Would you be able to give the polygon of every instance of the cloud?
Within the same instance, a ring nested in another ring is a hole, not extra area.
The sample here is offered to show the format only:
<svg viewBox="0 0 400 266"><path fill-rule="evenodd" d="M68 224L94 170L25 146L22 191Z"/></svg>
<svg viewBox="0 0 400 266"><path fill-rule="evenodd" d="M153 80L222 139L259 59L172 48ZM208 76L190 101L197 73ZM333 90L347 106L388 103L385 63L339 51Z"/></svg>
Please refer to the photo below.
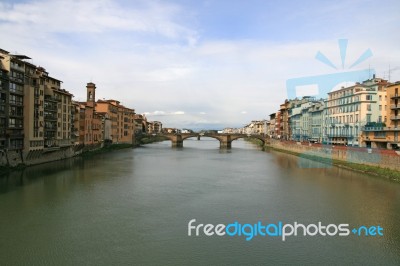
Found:
<svg viewBox="0 0 400 266"><path fill-rule="evenodd" d="M157 34L170 38L179 38L183 36L192 42L196 39L196 32L176 22L175 18L181 15L182 11L178 5L149 1L135 1L135 3L129 6L120 6L117 1L105 0L87 0L83 1L71 0L44 0L32 2L10 4L6 3L0 3L0 16L4 22L3 25L10 25L17 26L21 30L28 26L30 31L35 34L58 33L62 32L67 33L73 32L78 33L99 33L116 30L124 32L137 32Z"/></svg>
<svg viewBox="0 0 400 266"><path fill-rule="evenodd" d="M164 112L166 111L155 111L153 112L144 112L145 115L150 117L151 116L168 116L179 115L183 115L186 113L182 111Z"/></svg>

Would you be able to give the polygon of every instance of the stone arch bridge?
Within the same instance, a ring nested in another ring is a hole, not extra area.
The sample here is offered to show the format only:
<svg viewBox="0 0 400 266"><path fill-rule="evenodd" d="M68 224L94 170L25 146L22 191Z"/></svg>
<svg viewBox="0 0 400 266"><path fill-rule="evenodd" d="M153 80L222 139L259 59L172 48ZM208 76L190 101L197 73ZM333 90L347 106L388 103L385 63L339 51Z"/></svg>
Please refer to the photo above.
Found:
<svg viewBox="0 0 400 266"><path fill-rule="evenodd" d="M213 138L219 140L221 149L230 149L232 144L232 141L242 138L253 138L261 140L264 145L267 141L268 137L267 137L263 135L253 134L249 135L245 134L210 134L204 133L206 134L190 133L180 133L176 134L159 134L159 136L162 136L172 141L172 147L183 147L183 141L189 138L196 137L199 141L201 137L208 137Z"/></svg>

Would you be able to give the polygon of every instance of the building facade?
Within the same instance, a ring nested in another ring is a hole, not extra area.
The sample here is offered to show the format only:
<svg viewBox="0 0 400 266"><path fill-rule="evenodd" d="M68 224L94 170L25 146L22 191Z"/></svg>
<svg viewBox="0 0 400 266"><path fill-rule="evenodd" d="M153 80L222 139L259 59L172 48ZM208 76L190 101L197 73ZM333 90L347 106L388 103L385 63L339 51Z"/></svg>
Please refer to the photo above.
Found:
<svg viewBox="0 0 400 266"><path fill-rule="evenodd" d="M19 150L24 152L24 157L29 157L31 152L56 150L62 147L67 147L72 145L71 138L71 102L72 94L61 88L61 81L49 76L49 74L43 67L39 67L28 62L30 58L24 55L13 55L6 51L0 49L1 71L2 88L0 110L4 114L0 118L1 132L3 133L0 139L1 146L8 150Z"/></svg>

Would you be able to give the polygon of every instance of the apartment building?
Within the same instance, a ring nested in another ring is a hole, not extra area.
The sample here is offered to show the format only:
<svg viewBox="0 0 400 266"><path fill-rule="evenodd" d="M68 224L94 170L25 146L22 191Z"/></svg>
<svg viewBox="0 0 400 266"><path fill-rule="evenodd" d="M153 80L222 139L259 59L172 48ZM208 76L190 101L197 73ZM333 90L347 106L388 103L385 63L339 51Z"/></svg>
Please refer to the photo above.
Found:
<svg viewBox="0 0 400 266"><path fill-rule="evenodd" d="M270 138L277 138L276 129L276 113L271 113L269 116L269 120L268 127L267 131Z"/></svg>
<svg viewBox="0 0 400 266"><path fill-rule="evenodd" d="M301 99L295 99L289 101L289 116L290 126L289 130L291 134L291 139L295 141L308 141L311 136L310 118L309 109L315 101L314 97L305 96Z"/></svg>
<svg viewBox="0 0 400 266"><path fill-rule="evenodd" d="M370 84L371 81L367 81L360 84L358 83L352 86L328 93L327 110L328 108L326 130L329 143L333 144L357 146L369 146L369 143L364 141L362 138L362 130L368 123L377 122L381 113L379 111L379 102L378 87Z"/></svg>
<svg viewBox="0 0 400 266"><path fill-rule="evenodd" d="M9 138L10 137L6 136L7 123L9 119L9 103L7 102L9 98L9 89L8 91L9 85L9 79L6 70L0 68L0 149L3 149L8 148L9 144Z"/></svg>
<svg viewBox="0 0 400 266"><path fill-rule="evenodd" d="M390 100L389 105L390 103L390 110L388 107L387 113L388 121L387 125L388 129L387 128L388 134L388 143L390 148L396 149L400 149L400 114L400 82L395 82L397 83L387 86L387 95Z"/></svg>
<svg viewBox="0 0 400 266"><path fill-rule="evenodd" d="M44 143L45 148L69 146L73 144L71 141L71 109L73 95L67 91L61 88L61 81L57 79L50 77L44 69L42 69L43 73L44 87Z"/></svg>
<svg viewBox="0 0 400 266"><path fill-rule="evenodd" d="M145 115L143 114L135 114L134 118L135 124L135 133L138 134L143 134L147 132L147 119Z"/></svg>
<svg viewBox="0 0 400 266"><path fill-rule="evenodd" d="M7 90L1 94L1 99L6 101L4 108L4 115L0 122L3 133L5 130L5 140L3 137L4 148L24 150L26 156L31 151L57 149L61 147L71 145L71 130L70 109L72 94L61 88L61 81L57 79L50 77L48 73L43 67L39 67L27 61L32 58L24 55L13 55L6 51L0 49L2 76L2 83L8 82Z"/></svg>
<svg viewBox="0 0 400 266"><path fill-rule="evenodd" d="M155 134L162 133L162 123L159 121L151 121L147 122L147 132L150 134Z"/></svg>
<svg viewBox="0 0 400 266"><path fill-rule="evenodd" d="M362 136L362 140L366 147L376 148L399 149L400 147L400 140L399 136L400 128L400 82L393 83L395 84L386 85L384 95L382 92L382 101L379 106L386 106L385 110L382 114L380 113L383 118L383 123L378 117L378 122L374 122L368 123L362 128L363 132Z"/></svg>
<svg viewBox="0 0 400 266"><path fill-rule="evenodd" d="M310 115L309 116L309 123L308 121L309 129L309 135L310 133L309 141L314 142L322 143L325 138L326 138L324 130L325 114L324 109L325 111L325 101L321 100L322 101L313 102L308 110Z"/></svg>
<svg viewBox="0 0 400 266"><path fill-rule="evenodd" d="M290 104L289 100L285 100L285 102L284 103L280 105L280 123L279 123L281 134L281 138L285 140L291 139L290 138L291 134L290 133L290 127L289 114Z"/></svg>
<svg viewBox="0 0 400 266"><path fill-rule="evenodd" d="M4 149L21 151L24 147L23 143L24 139L24 102L25 64L24 59L29 59L29 57L21 55L12 55L7 51L0 49L1 75L0 114L0 144Z"/></svg>
<svg viewBox="0 0 400 266"><path fill-rule="evenodd" d="M133 143L133 140L135 132L135 111L122 105L118 105L118 112L119 122L117 132L118 135L119 133L119 140L117 140L121 143ZM162 126L161 125L157 132L161 132Z"/></svg>
<svg viewBox="0 0 400 266"><path fill-rule="evenodd" d="M110 138L113 143L132 143L133 141L135 130L135 110L126 107L121 105L119 101L110 99L112 100L98 100L96 103L96 111L100 113L106 113L108 116L108 118L111 122L111 131Z"/></svg>

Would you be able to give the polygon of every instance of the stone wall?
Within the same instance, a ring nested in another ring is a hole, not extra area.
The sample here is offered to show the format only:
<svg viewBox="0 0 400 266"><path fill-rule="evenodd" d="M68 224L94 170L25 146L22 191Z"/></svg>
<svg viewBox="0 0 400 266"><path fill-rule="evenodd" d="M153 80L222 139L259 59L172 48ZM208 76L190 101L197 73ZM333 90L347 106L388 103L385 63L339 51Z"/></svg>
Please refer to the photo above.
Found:
<svg viewBox="0 0 400 266"><path fill-rule="evenodd" d="M338 160L367 165L378 166L384 168L388 168L398 170L400 171L400 152L398 151L382 149L374 149L340 146L336 146L317 144L288 141L270 140L269 146L298 153L306 155L310 155L330 159Z"/></svg>
<svg viewBox="0 0 400 266"><path fill-rule="evenodd" d="M85 145L80 145L70 146L64 147L50 148L30 151L26 153L18 150L0 150L0 166L6 166L13 167L17 166L21 164L26 165L32 165L45 163L54 161L61 160L75 156L85 152L96 150L102 148L102 144L90 145Z"/></svg>

